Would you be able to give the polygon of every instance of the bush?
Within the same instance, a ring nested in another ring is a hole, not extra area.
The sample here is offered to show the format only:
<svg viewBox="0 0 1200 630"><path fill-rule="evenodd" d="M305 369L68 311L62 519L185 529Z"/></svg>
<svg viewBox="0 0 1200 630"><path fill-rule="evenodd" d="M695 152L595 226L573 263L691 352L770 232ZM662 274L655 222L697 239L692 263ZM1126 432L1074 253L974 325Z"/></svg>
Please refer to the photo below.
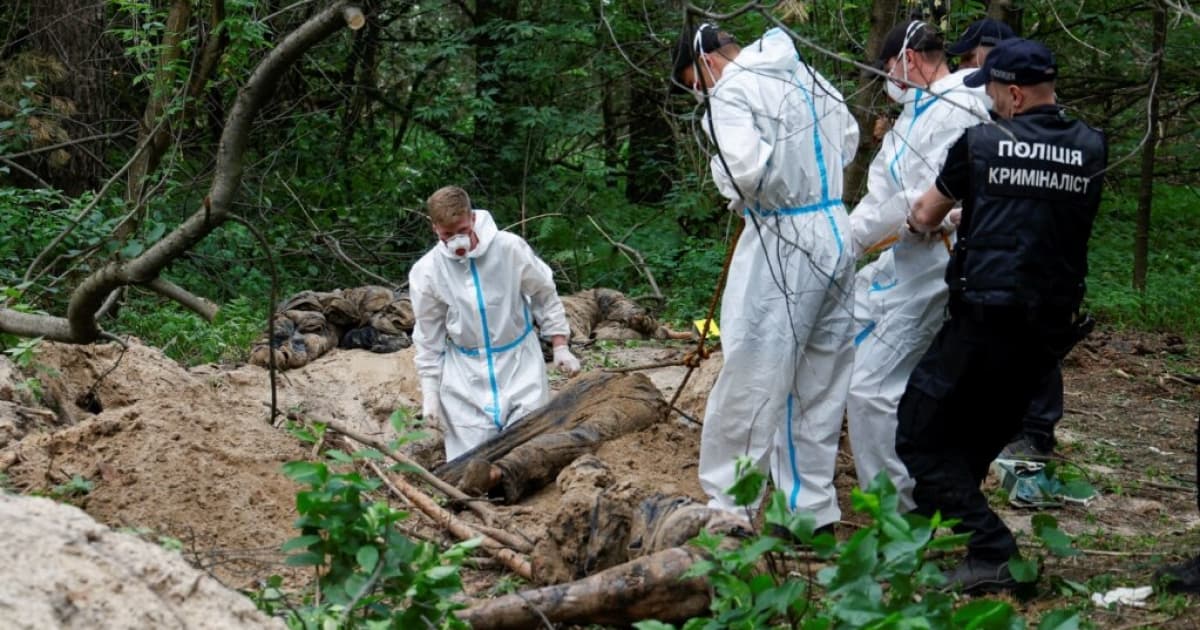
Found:
<svg viewBox="0 0 1200 630"><path fill-rule="evenodd" d="M840 544L829 533L815 536L812 515L789 513L784 493L776 491L769 496L765 516L768 532L782 527L829 565L810 576L781 575L779 562L797 556L794 546L773 536L756 536L730 550L719 537L703 534L693 541L709 553L712 560L694 565L690 577L705 576L711 581L713 594L709 617L692 619L683 625L684 630L702 630L772 628L1025 628L1025 622L1009 602L981 598L962 603L951 594L939 591L945 580L939 568L925 556L930 552L960 548L970 535L934 536L939 527L951 526L954 522L899 513L897 491L882 472L865 492L855 488L852 497L854 510L870 516L870 523ZM751 505L765 484L765 477L744 457L739 462L739 480L729 492L741 506ZM1073 611L1056 611L1043 618L1042 627L1078 627L1078 614ZM638 624L639 630L663 630L674 627L657 621Z"/></svg>
<svg viewBox="0 0 1200 630"><path fill-rule="evenodd" d="M351 454L331 449L321 462L290 462L284 466L285 475L309 488L296 494L296 504L300 517L295 524L302 534L283 544L283 551L296 552L287 559L287 565L317 567L319 600L312 593L305 596L299 606L292 605L280 588L282 580L274 575L265 589L253 596L261 609L272 614L286 610L286 620L290 628L467 628L451 612L463 606L449 599L461 590L460 565L479 540L459 543L442 552L432 543L415 541L403 535L395 526L408 515L382 501L367 502L363 495L378 490L381 481L361 476L353 467L357 461L382 459L383 455L371 448ZM398 411L391 420L401 430L404 418ZM315 440L315 433L302 431L297 434ZM404 440L418 437L401 431Z"/></svg>

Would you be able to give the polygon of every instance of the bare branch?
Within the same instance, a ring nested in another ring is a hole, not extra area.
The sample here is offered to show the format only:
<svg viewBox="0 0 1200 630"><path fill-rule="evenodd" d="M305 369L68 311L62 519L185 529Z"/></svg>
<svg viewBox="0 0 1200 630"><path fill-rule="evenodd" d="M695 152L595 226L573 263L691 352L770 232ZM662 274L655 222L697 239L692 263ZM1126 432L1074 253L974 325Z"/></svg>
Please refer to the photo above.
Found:
<svg viewBox="0 0 1200 630"><path fill-rule="evenodd" d="M52 186L38 175L6 157L0 156L0 162L18 171L34 180L38 185L39 187L52 190L54 186Z"/></svg>
<svg viewBox="0 0 1200 630"><path fill-rule="evenodd" d="M212 322L215 318L220 307L204 297L198 296L160 276L154 279L144 286L149 289L180 304L198 314L208 322Z"/></svg>
<svg viewBox="0 0 1200 630"><path fill-rule="evenodd" d="M0 156L0 158L9 159L15 159L28 156L95 141L109 139L117 138L125 135L135 128L130 127L120 131L83 137L74 139L67 141L39 147L16 153Z"/></svg>

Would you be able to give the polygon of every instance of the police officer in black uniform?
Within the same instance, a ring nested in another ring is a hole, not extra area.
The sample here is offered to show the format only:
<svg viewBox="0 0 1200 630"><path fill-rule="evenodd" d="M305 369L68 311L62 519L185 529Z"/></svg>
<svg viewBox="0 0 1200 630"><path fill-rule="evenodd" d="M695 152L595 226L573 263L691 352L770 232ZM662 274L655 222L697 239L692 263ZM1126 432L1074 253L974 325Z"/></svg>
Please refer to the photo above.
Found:
<svg viewBox="0 0 1200 630"><path fill-rule="evenodd" d="M1077 312L1082 300L1087 269L1087 244L1098 208L1108 148L1103 133L1067 118L1055 104L1054 83L1058 69L1052 52L1038 42L1012 38L996 45L981 69L965 78L965 86L985 86L993 102L993 121L967 129L951 149L935 185L915 203L908 218L909 231L934 233L957 200L963 208L958 238L947 272L950 316L911 376L898 408L897 452L916 481L914 497L917 513L961 519L956 530L970 533L966 560L946 574L950 585L968 592L1014 590L1018 586L1008 569L1008 560L1019 551L1011 532L989 507L980 487L991 461L1021 429L1022 415L1041 382L1078 338Z"/></svg>

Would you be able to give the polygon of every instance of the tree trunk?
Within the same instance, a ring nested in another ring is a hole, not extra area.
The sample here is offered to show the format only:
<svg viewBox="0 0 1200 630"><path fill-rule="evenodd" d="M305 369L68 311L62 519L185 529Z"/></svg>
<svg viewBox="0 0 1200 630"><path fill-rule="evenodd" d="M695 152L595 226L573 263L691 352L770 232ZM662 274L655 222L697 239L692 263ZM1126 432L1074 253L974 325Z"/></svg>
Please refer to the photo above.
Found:
<svg viewBox="0 0 1200 630"><path fill-rule="evenodd" d="M843 195L848 207L853 207L861 199L870 165L878 148L873 132L876 124L876 117L881 99L886 99L882 89L875 89L877 85L858 90L852 97L851 109L854 113L860 130L858 149L854 160L847 169ZM889 30L897 23L900 6L899 0L877 0L872 3L869 34L867 44L867 60L872 63L878 56L883 46L883 42ZM865 86L875 78L874 74L864 71L860 75L860 85Z"/></svg>
<svg viewBox="0 0 1200 630"><path fill-rule="evenodd" d="M1022 35L1023 8L1016 6L1012 0L992 0L988 2L987 13L988 17L1000 21L1005 22L1013 31L1018 36Z"/></svg>
<svg viewBox="0 0 1200 630"><path fill-rule="evenodd" d="M671 123L666 117L662 83L636 73L631 79L628 121L629 138L628 143L626 199L632 203L645 204L654 204L662 202L672 187L671 169L667 167L675 161Z"/></svg>
<svg viewBox="0 0 1200 630"><path fill-rule="evenodd" d="M619 625L624 626L640 620L653 619L668 621L684 620L708 612L709 588L706 580L695 578L688 580L681 579L688 569L703 557L699 550L691 548L672 548L612 568L575 582L530 590L478 603L455 614L476 630L503 630L541 627L543 623Z"/></svg>
<svg viewBox="0 0 1200 630"><path fill-rule="evenodd" d="M492 101L496 103L485 116L476 111L471 162L480 198L498 198L514 185L519 185L524 164L502 149L515 138L524 138L526 134L518 134L510 113L514 108L514 98L523 91L511 74L509 67L499 59L506 44L496 36L500 24L517 20L519 4L516 0L477 0L473 19L476 34L473 40L476 68L476 96L481 102Z"/></svg>
<svg viewBox="0 0 1200 630"><path fill-rule="evenodd" d="M105 31L108 26L105 14L107 3L96 0L29 0L31 5L29 29L33 48L59 61L68 75L61 94L68 97L74 113L65 118L63 126L72 138L79 138L113 130L111 121L125 117L110 110L111 77L114 67L121 59L121 48ZM105 175L106 165L93 156L105 155L105 145L76 146L67 149L70 159L66 166L45 174L50 182L72 197L94 187Z"/></svg>
<svg viewBox="0 0 1200 630"><path fill-rule="evenodd" d="M1132 285L1139 291L1145 292L1148 262L1150 222L1153 198L1155 155L1160 133L1159 122L1160 100L1156 92L1162 74L1166 34L1166 8L1161 1L1154 2L1152 48L1154 57L1152 74L1149 89L1148 136L1142 150L1138 202L1134 248L1133 274Z"/></svg>

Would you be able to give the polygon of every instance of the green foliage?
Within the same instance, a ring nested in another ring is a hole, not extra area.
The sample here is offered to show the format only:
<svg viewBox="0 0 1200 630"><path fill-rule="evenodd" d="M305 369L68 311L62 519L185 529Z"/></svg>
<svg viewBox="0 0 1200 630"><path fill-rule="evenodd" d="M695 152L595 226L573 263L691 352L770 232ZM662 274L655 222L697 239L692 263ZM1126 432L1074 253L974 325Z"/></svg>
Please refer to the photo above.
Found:
<svg viewBox="0 0 1200 630"><path fill-rule="evenodd" d="M841 543L828 534L814 535L812 516L790 512L783 492L775 491L769 496L764 518L769 532L781 528L830 565L810 577L783 575L775 568L797 553L795 547L771 535L753 537L732 546L729 541L703 533L693 542L708 553L710 560L697 563L688 575L708 577L714 594L708 617L689 620L682 626L684 630L783 628L1025 628L1025 622L1009 602L975 598L963 604L941 589L946 582L939 568L925 557L930 551L960 548L969 535L935 536L937 529L955 524L951 521L900 513L898 493L885 474L878 475L866 492L856 489L852 498L854 510L871 518L869 524ZM738 462L739 478L729 492L740 505L750 505L762 491L765 478L745 457ZM1046 616L1041 627L1068 627L1069 619L1079 620L1076 613L1069 611ZM674 626L655 621L636 625L641 630L663 630Z"/></svg>
<svg viewBox="0 0 1200 630"><path fill-rule="evenodd" d="M94 482L75 473L68 481L53 487L46 493L48 497L52 498L58 501L69 502L88 495L94 490L95 486Z"/></svg>
<svg viewBox="0 0 1200 630"><path fill-rule="evenodd" d="M432 543L415 541L403 535L396 525L408 515L381 501L368 502L364 495L379 489L381 481L361 476L353 467L357 461L382 459L382 455L371 448L351 454L335 450L327 451L324 462L291 462L284 465L284 474L308 488L296 494L298 536L283 544L282 551L291 553L286 562L289 566L317 567L320 602L309 596L297 607L290 602L277 575L269 579L265 588L252 595L259 607L270 614L287 610L287 622L290 628L466 628L451 612L463 606L449 599L461 590L460 565L480 541L470 540L441 551ZM406 431L407 416L399 411L391 417L401 436L399 443L418 438L421 434ZM295 434L303 440L317 440L321 427L314 432L297 428Z"/></svg>
<svg viewBox="0 0 1200 630"><path fill-rule="evenodd" d="M238 297L224 305L213 322L208 323L194 313L176 305L142 300L133 300L121 310L114 331L123 334L132 334L161 349L169 356L186 365L216 362L228 363L243 361L248 357L252 341L266 328L265 305L253 303L250 297Z"/></svg>
<svg viewBox="0 0 1200 630"><path fill-rule="evenodd" d="M42 341L41 337L18 340L10 346L5 348L4 353L8 355L18 367L24 368L28 368L32 367L39 347Z"/></svg>
<svg viewBox="0 0 1200 630"><path fill-rule="evenodd" d="M1200 221L1194 207L1200 200L1200 189L1193 186L1174 186L1162 184L1155 187L1155 201L1151 220L1149 265L1146 292L1139 292L1132 288L1132 249L1134 238L1137 202L1134 195L1114 192L1107 195L1094 229L1089 249L1088 306L1103 323L1122 328L1133 328L1171 332L1192 336L1200 334L1200 292L1195 291L1195 281L1200 275L1200 252L1195 245L1200 239Z"/></svg>

